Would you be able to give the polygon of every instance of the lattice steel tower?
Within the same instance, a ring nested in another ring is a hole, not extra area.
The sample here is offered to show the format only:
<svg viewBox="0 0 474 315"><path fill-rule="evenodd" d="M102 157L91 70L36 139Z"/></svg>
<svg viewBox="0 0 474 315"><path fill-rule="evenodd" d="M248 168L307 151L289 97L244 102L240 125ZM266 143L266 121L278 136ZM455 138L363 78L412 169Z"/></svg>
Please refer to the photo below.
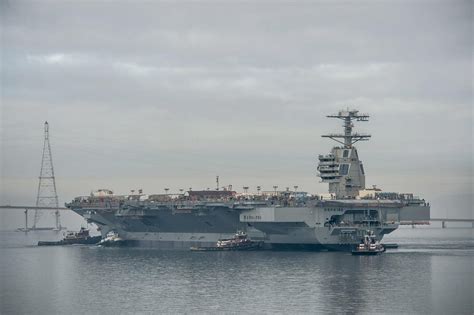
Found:
<svg viewBox="0 0 474 315"><path fill-rule="evenodd" d="M36 207L47 207L56 208L54 215L55 215L55 229L59 230L61 229L60 216L58 208L58 198L56 188L51 148L49 138L49 125L47 120L44 125L44 142L40 175L39 178L38 190L36 202ZM42 214L42 210L35 210L33 228L34 230Z"/></svg>

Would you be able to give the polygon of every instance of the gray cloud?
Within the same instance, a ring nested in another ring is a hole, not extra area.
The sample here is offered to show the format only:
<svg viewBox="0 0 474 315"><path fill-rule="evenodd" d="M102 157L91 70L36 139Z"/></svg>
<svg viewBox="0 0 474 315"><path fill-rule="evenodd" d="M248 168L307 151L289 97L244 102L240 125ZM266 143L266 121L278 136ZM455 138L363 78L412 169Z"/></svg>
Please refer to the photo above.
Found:
<svg viewBox="0 0 474 315"><path fill-rule="evenodd" d="M328 151L332 144L318 135L339 129L339 124L324 117L344 106L356 107L372 115L372 121L356 127L374 134L371 142L360 145L368 173L368 183L376 183L393 190L413 189L429 199L442 197L451 200L472 194L472 1L459 1L303 2L138 2L3 1L2 5L2 64L1 147L2 199L12 203L31 202L34 198L42 141L42 122L51 121L53 152L63 201L107 183L122 193L142 183L145 189L154 190L173 184L175 189L184 185L207 186L217 173L237 185L291 185L298 183L309 191L325 191L315 176L316 155Z"/></svg>

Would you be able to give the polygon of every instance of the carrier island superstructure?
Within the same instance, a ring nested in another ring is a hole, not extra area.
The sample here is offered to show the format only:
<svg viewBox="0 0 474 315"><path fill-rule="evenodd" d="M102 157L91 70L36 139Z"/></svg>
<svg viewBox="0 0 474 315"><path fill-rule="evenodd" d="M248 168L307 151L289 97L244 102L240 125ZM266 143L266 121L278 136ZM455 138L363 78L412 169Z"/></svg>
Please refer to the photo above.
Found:
<svg viewBox="0 0 474 315"><path fill-rule="evenodd" d="M66 206L85 218L89 222L96 224L104 237L110 231L117 233L130 245L164 248L180 248L187 249L191 246L214 246L218 239L231 237L237 230L246 231L252 239L264 241L264 248L274 249L349 250L358 244L367 230L372 230L379 241L383 236L397 229L401 221L428 221L430 217L430 207L428 203L410 193L383 192L376 188L366 189L364 168L354 143L369 140L370 135L353 132L354 122L368 121L369 116L348 108L328 117L343 120L344 133L322 135L338 142L328 155L319 155L318 174L322 181L329 184L329 194L315 195L293 190L278 191L262 192L258 186L256 194L245 193L236 193L231 187L197 191L191 190L184 193L145 195L141 193L119 196L106 189L99 190L89 196L77 197Z"/></svg>

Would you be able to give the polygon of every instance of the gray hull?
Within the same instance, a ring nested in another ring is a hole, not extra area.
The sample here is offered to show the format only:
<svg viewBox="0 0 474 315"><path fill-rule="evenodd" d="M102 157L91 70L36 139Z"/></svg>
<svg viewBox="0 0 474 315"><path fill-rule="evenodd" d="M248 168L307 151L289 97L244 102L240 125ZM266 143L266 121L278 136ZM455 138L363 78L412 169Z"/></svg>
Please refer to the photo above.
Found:
<svg viewBox="0 0 474 315"><path fill-rule="evenodd" d="M370 222L349 225L343 224L327 224L329 218L339 217L341 221L346 220L357 221L357 216L366 213L368 208L373 208L370 203L344 202L336 208L337 201L321 202L316 206L291 208L279 207L255 207L247 209L234 209L228 206L211 206L185 212L176 210L176 207L165 207L153 208L143 205L140 210L124 211L117 208L82 208L70 206L75 212L99 226L103 236L112 230L118 233L127 245L164 249L188 249L193 246L207 247L214 246L219 239L232 237L237 230L247 231L252 240L264 241L263 249L292 250L350 250L358 243L368 228L374 231L378 239L398 228L398 222L387 222L387 218L398 221L400 213L408 212L413 216L415 212L426 213L426 207L401 205L396 202L381 204L377 202L375 213L379 220L378 224L370 226Z"/></svg>

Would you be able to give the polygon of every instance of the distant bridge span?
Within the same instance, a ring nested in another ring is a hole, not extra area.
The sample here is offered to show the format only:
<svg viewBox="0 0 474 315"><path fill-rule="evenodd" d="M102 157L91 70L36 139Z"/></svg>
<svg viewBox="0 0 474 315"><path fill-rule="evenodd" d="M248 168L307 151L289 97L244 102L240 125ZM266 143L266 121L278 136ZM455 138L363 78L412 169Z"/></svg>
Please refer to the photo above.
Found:
<svg viewBox="0 0 474 315"><path fill-rule="evenodd" d="M453 222L474 222L474 219L457 219L441 218L430 218L430 221Z"/></svg>
<svg viewBox="0 0 474 315"><path fill-rule="evenodd" d="M442 222L442 228L446 228L446 222L469 222L472 224L472 228L474 228L474 219L457 219L439 218L431 218L430 221L438 222Z"/></svg>
<svg viewBox="0 0 474 315"><path fill-rule="evenodd" d="M70 210L69 208L61 207L46 207L28 206L19 206L3 205L5 206L0 206L0 209L19 209L26 210L24 209L31 210Z"/></svg>
<svg viewBox="0 0 474 315"><path fill-rule="evenodd" d="M424 221L402 221L401 220L400 225L412 225L413 227L416 225L428 225L430 221L431 222L441 222L442 224L442 228L446 228L447 227L446 223L449 222L461 222L470 223L472 224L472 228L474 228L474 219L454 218L430 218L430 220Z"/></svg>
<svg viewBox="0 0 474 315"><path fill-rule="evenodd" d="M24 228L20 228L17 230L27 232L31 230L58 230L65 229L65 227L58 226L60 227L58 228L29 228L28 225L28 211L31 210L44 210L59 211L70 210L70 209L63 207L48 207L26 206L21 206L3 205L5 206L0 206L0 210L23 210L25 215L25 224Z"/></svg>

